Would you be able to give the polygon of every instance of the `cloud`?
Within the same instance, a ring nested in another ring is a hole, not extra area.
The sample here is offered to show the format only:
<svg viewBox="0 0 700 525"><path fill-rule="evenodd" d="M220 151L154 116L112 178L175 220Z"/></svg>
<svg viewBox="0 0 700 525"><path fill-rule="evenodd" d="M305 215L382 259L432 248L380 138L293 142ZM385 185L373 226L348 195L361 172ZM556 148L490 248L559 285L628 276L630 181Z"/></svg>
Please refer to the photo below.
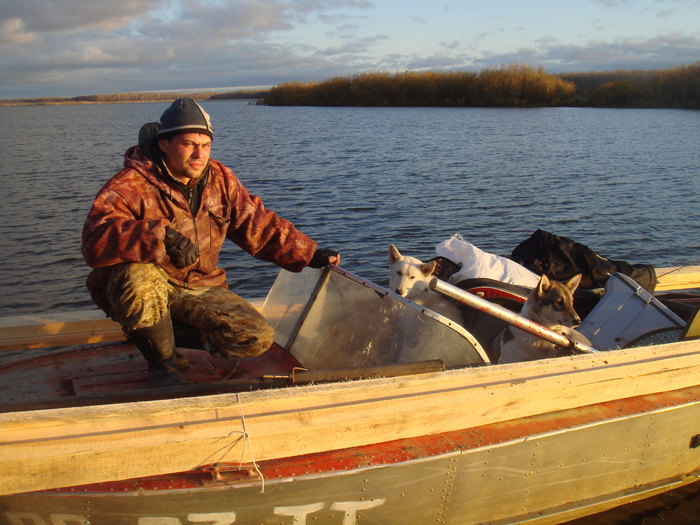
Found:
<svg viewBox="0 0 700 525"><path fill-rule="evenodd" d="M126 91L205 89L215 86L269 85L291 80L310 81L371 70L446 69L496 67L513 62L544 66L550 72L667 68L697 62L700 52L700 32L676 33L640 38L603 38L573 45L544 34L537 40L524 41L525 36L512 37L515 31L460 28L458 32L431 33L426 29L417 36L412 22L406 35L372 17L372 5L364 0L111 0L107 3L83 0L4 0L0 7L0 98L47 96L68 96ZM699 0L591 0L611 8L650 9L659 16L686 3L699 4ZM604 16L592 17L594 30L588 34L603 35L603 25L615 25ZM497 45L500 51L488 50L487 45Z"/></svg>
<svg viewBox="0 0 700 525"><path fill-rule="evenodd" d="M383 35L378 36L358 38L344 44L344 45L337 47L320 49L314 53L317 56L321 56L356 55L368 52L370 48L374 46L377 43L388 39L388 37Z"/></svg>
<svg viewBox="0 0 700 525"><path fill-rule="evenodd" d="M463 56L453 56L445 54L432 54L434 55L423 57L411 57L406 63L405 69L413 70L446 69L462 68L469 65L470 60Z"/></svg>
<svg viewBox="0 0 700 525"><path fill-rule="evenodd" d="M671 4L677 5L681 4L698 5L698 0L622 0L590 0L593 2L609 8L619 8L627 6L633 6L639 9L643 9L655 7Z"/></svg>
<svg viewBox="0 0 700 525"><path fill-rule="evenodd" d="M367 1L358 0L112 0L103 3L92 0L11 0L0 4L0 75L5 92L21 91L33 84L36 91L63 84L61 95L86 94L85 90L111 77L106 92L123 90L170 89L200 85L236 85L241 69L251 71L250 63L256 63L261 70L302 63L313 66L318 59L313 58L316 50L273 45L269 41L271 34L288 31L312 19L343 9L359 10L371 7ZM359 41L354 44L360 51L363 44ZM26 96L44 96L38 93L26 93ZM74 89L73 93L65 93L65 89ZM154 85L160 76L160 85Z"/></svg>
<svg viewBox="0 0 700 525"><path fill-rule="evenodd" d="M486 55L474 63L489 66L513 62L523 62L535 65L542 65L551 72L601 71L623 69L653 69L668 68L695 63L700 55L700 37L686 36L674 33L645 39L639 38L622 38L607 42L592 40L583 45L569 45L551 41L538 48L524 48L510 54Z"/></svg>
<svg viewBox="0 0 700 525"><path fill-rule="evenodd" d="M478 69L497 67L512 63L519 63L535 66L542 66L550 73L626 70L636 70L664 69L696 63L700 54L700 37L673 33L649 38L620 38L609 41L599 40L592 40L580 45L566 44L552 38L542 38L537 40L533 46L524 46L507 53L478 52L473 49L466 51L461 46L443 42L439 47L440 51L425 55L411 54L403 55L394 53L383 57L382 64L385 69L399 71L407 69L414 70Z"/></svg>
<svg viewBox="0 0 700 525"><path fill-rule="evenodd" d="M97 2L90 0L24 0L20 2L7 1L0 4L0 23L10 20L19 20L26 31L37 34L54 31L68 31L84 28L92 28L102 31L110 31L126 25L132 20L146 14L162 0L111 0L107 2Z"/></svg>
<svg viewBox="0 0 700 525"><path fill-rule="evenodd" d="M625 4L629 4L629 3L634 0L592 0L596 3L602 4L603 5L607 7L618 7Z"/></svg>
<svg viewBox="0 0 700 525"><path fill-rule="evenodd" d="M459 48L461 44L460 41L456 40L449 40L451 41L446 41L440 42L440 46L444 48L452 50L455 49Z"/></svg>
<svg viewBox="0 0 700 525"><path fill-rule="evenodd" d="M34 40L35 36L33 33L26 31L24 24L21 18L9 18L4 20L0 24L0 46L12 46L26 44Z"/></svg>

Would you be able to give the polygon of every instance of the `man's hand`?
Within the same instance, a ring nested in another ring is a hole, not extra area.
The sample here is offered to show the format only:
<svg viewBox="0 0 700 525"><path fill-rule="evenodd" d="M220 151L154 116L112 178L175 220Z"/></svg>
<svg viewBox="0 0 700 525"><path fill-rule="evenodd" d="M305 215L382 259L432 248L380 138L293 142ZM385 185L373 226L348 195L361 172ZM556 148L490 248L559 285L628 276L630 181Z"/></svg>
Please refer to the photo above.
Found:
<svg viewBox="0 0 700 525"><path fill-rule="evenodd" d="M196 262L199 256L197 248L190 240L172 228L167 226L164 241L165 250L171 261L176 268L181 269L190 266Z"/></svg>
<svg viewBox="0 0 700 525"><path fill-rule="evenodd" d="M311 260L308 264L309 267L314 268L321 268L332 264L337 266L340 262L340 256L339 252L330 249L324 248L326 249L320 249L315 252Z"/></svg>

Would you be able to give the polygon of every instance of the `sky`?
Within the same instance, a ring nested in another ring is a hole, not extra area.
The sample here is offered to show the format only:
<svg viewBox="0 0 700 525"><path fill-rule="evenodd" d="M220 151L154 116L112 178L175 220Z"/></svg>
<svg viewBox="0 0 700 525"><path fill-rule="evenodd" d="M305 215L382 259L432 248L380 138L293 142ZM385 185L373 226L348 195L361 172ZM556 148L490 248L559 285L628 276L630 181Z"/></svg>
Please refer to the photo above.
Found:
<svg viewBox="0 0 700 525"><path fill-rule="evenodd" d="M0 7L0 98L68 97L93 94L148 91L203 91L250 87L267 87L289 81L316 81L368 71L481 70L516 63L541 67L551 73L673 68L700 62L700 0L195 0L2 0Z"/></svg>

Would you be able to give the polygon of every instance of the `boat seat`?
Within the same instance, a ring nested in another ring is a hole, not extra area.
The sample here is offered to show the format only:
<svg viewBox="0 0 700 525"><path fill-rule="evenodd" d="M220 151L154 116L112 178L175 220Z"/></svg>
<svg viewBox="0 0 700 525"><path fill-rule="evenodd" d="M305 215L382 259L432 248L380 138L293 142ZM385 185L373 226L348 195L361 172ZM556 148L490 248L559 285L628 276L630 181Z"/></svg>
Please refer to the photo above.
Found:
<svg viewBox="0 0 700 525"><path fill-rule="evenodd" d="M459 281L455 286L514 312L520 311L531 289L527 287L510 284L488 278L472 278ZM507 323L475 308L465 305L461 305L462 315L464 328L474 336L484 349L492 363L498 362L498 352L493 343L496 337L507 327Z"/></svg>

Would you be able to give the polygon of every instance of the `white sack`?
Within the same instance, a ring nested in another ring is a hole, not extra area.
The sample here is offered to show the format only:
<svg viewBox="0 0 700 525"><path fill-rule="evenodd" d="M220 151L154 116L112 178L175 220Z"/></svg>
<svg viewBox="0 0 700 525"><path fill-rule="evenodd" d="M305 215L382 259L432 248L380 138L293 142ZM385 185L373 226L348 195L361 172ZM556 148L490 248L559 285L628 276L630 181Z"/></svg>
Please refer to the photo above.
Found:
<svg viewBox="0 0 700 525"><path fill-rule="evenodd" d="M436 246L436 255L445 257L457 263L461 263L463 267L450 278L450 283L455 284L462 280L472 278L488 278L507 283L525 286L533 288L538 284L540 277L523 266L507 258L488 253L481 250L467 241L459 233Z"/></svg>

